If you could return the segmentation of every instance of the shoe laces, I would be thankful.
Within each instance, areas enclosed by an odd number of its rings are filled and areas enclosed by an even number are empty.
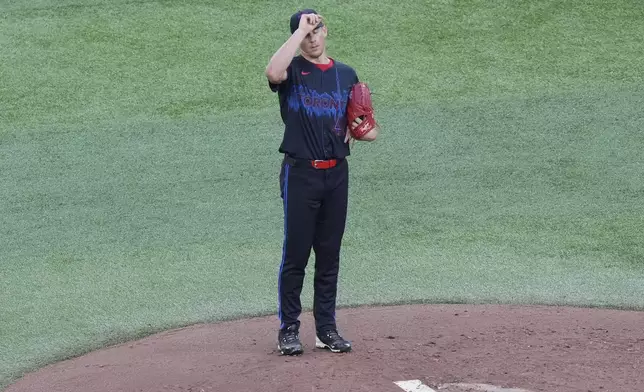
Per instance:
[[[293,331],[288,331],[284,333],[282,339],[287,343],[291,343],[296,341],[297,339],[297,332]]]
[[[336,330],[330,330],[325,332],[325,335],[334,340],[342,340],[341,336],[340,336]]]

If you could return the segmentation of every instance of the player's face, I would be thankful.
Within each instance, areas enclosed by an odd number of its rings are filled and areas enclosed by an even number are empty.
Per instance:
[[[324,53],[325,45],[325,40],[327,33],[326,27],[323,26],[316,29],[309,33],[302,42],[300,48],[304,53],[310,57],[314,58],[318,58]]]

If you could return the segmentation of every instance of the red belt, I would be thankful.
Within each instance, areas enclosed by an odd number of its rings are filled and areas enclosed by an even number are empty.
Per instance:
[[[313,167],[317,169],[327,169],[335,167],[337,165],[337,161],[336,159],[333,159],[329,160],[314,160],[310,161]]]

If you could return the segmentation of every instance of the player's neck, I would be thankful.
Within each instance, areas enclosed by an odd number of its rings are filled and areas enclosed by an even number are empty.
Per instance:
[[[315,58],[309,56],[303,53],[302,52],[302,56],[310,62],[316,64],[327,64],[330,62],[330,58],[327,55],[325,50],[319,57]]]

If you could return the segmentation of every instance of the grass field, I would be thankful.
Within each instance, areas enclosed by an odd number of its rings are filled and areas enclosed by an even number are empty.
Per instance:
[[[273,52],[287,38],[290,13],[309,4],[290,1],[210,1],[0,0],[0,273],[0,389],[27,371],[63,358],[170,327],[276,311],[276,276],[281,253],[282,215],[278,183],[281,126],[276,96],[269,91],[262,71]],[[351,198],[340,283],[340,303],[454,302],[535,303],[644,308],[644,215],[644,132],[644,3],[638,0],[530,1],[435,0],[386,4],[363,0],[348,2],[326,0],[313,5],[329,19],[329,55],[353,66],[374,91],[377,118],[384,128],[377,143],[356,145],[351,158]],[[310,308],[312,287],[308,276],[303,301]]]

